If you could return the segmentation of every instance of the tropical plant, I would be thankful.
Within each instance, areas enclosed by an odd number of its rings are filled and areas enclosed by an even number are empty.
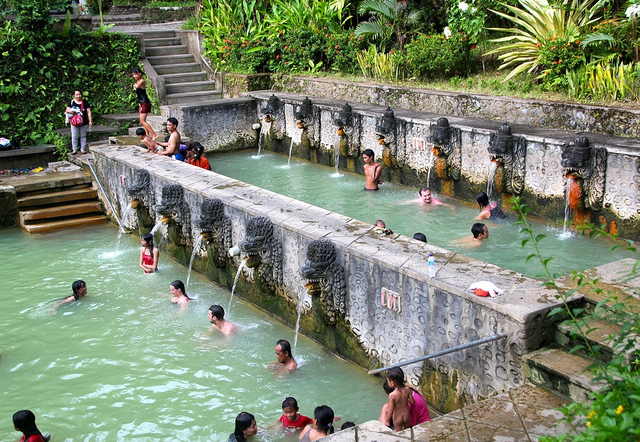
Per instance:
[[[456,75],[462,76],[466,74],[469,65],[470,47],[467,40],[458,34],[446,39],[444,35],[422,35],[406,46],[404,53],[396,53],[396,59],[398,64],[405,67],[406,76],[417,79],[426,79],[441,78],[445,76]]]
[[[606,100],[621,100],[630,99],[637,100],[640,96],[638,88],[640,64],[625,64],[617,61],[603,60],[599,60],[583,67],[576,71],[571,71],[566,73],[566,79],[568,86],[567,92],[572,96],[577,98],[601,99]]]
[[[544,285],[555,290],[562,306],[551,311],[549,315],[569,318],[565,321],[574,330],[573,337],[578,343],[570,352],[584,352],[594,361],[592,368],[595,382],[604,382],[605,387],[591,394],[592,401],[588,403],[572,403],[562,408],[565,424],[571,429],[569,433],[553,437],[542,437],[541,441],[571,441],[575,442],[598,441],[626,441],[637,440],[640,435],[640,378],[637,371],[640,362],[637,349],[640,344],[640,323],[637,305],[638,288],[632,289],[630,293],[615,294],[605,293],[597,280],[589,279],[584,272],[573,271],[572,278],[576,287],[567,289],[557,283],[557,276],[551,273],[548,266],[553,257],[542,257],[538,244],[546,237],[542,234],[536,235],[527,219],[528,209],[518,197],[511,200],[515,210],[519,214],[517,224],[522,226],[521,232],[526,236],[521,245],[534,248],[528,259],[539,261],[543,269]],[[615,335],[609,336],[613,357],[604,363],[600,346],[592,344],[588,336],[595,328],[594,321],[600,318],[620,326],[620,331]],[[638,251],[631,241],[620,241],[617,235],[613,235],[591,224],[581,226],[582,233],[594,237],[606,236],[615,243],[613,249],[621,247],[637,255]],[[596,293],[601,300],[590,313],[583,307],[570,304],[569,299],[572,295],[584,290]],[[638,279],[640,261],[636,260],[625,277],[629,280]]]
[[[370,45],[368,50],[360,51],[357,55],[357,61],[362,73],[365,77],[380,81],[397,81],[400,77],[401,72],[398,64],[394,61],[393,50],[389,53],[383,53],[378,51],[375,45]]]
[[[563,0],[559,3],[550,3],[546,0],[519,0],[520,8],[503,3],[503,7],[510,11],[514,15],[509,15],[495,10],[491,10],[496,14],[510,21],[519,27],[507,28],[490,28],[494,31],[503,32],[511,35],[491,40],[493,42],[506,44],[486,53],[485,55],[499,53],[499,59],[502,63],[498,69],[513,68],[504,80],[506,81],[523,72],[534,73],[541,69],[542,54],[540,49],[545,43],[558,39],[573,43],[585,35],[589,25],[597,21],[594,17],[596,10],[593,0]]]
[[[329,32],[337,32],[341,30],[343,24],[351,17],[344,14],[348,12],[348,0],[272,0],[270,3],[270,9],[269,13],[265,18],[265,24],[271,38],[277,38],[279,34],[302,29],[309,29],[319,33],[329,29]]]
[[[477,8],[475,0],[463,1],[453,0],[449,0],[449,5],[447,14],[448,18],[448,25],[452,33],[458,33],[468,38],[471,44],[475,44],[484,29],[485,21],[487,16],[482,10]]]
[[[407,40],[409,31],[413,25],[417,22],[419,16],[418,12],[409,10],[406,1],[386,0],[364,0],[361,4],[358,11],[361,14],[371,14],[371,20],[359,24],[355,31],[355,36],[363,36],[370,37],[373,41],[377,43],[377,49],[383,52],[390,50],[394,44],[397,49],[402,51]]]

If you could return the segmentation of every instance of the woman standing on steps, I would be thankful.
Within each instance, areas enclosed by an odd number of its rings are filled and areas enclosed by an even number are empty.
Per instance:
[[[143,127],[148,135],[152,140],[158,136],[146,121],[148,115],[151,111],[151,103],[146,91],[146,82],[144,79],[144,73],[137,67],[132,70],[132,77],[136,80],[133,86],[136,92],[139,104],[140,123]]]
[[[76,89],[72,97],[64,112],[68,115],[82,114],[83,120],[81,126],[70,125],[72,140],[72,155],[77,155],[79,146],[82,154],[87,153],[87,131],[93,125],[91,109],[89,102],[83,98],[82,90]]]

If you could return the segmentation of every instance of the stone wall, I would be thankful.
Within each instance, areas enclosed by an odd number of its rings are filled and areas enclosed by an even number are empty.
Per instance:
[[[0,228],[14,227],[17,224],[18,210],[17,196],[15,188],[12,186],[4,185],[0,185]]]
[[[430,186],[436,191],[463,200],[473,202],[475,193],[486,189],[492,163],[488,147],[501,125],[493,121],[455,117],[447,118],[457,138],[453,147],[454,153],[445,160],[433,159],[431,154],[434,144],[429,140],[440,115],[404,109],[395,109],[395,129],[392,142],[387,145],[380,145],[377,132],[385,107],[352,102],[353,122],[347,135],[338,138],[335,120],[343,103],[312,97],[312,115],[305,131],[301,130],[294,115],[299,109],[303,96],[278,93],[280,104],[275,121],[270,124],[261,123],[261,148],[287,153],[292,139],[294,156],[333,166],[336,146],[344,140],[346,152],[339,157],[340,166],[349,170],[362,173],[361,152],[368,147],[384,162],[383,179],[417,187],[425,185],[431,168]],[[520,191],[507,189],[495,195],[505,206],[511,195],[519,194],[535,214],[561,223],[565,215],[567,176],[568,170],[561,165],[564,146],[576,140],[576,133],[569,131],[543,129],[515,124],[511,126],[513,136],[523,141],[516,161],[506,161],[508,167],[500,169],[504,187],[512,186],[511,182],[517,177],[522,183]],[[634,139],[593,134],[587,134],[591,146],[604,152],[604,163],[593,169],[583,187],[584,194],[592,191],[601,206],[589,211],[586,219],[599,224],[601,216],[609,224],[615,220],[620,235],[632,239],[640,239],[640,153]],[[172,107],[172,112],[182,123],[184,133],[193,139],[201,141],[209,152],[258,147],[257,122],[265,115],[268,99],[274,94],[270,91],[250,93],[249,97],[222,101],[211,105]],[[449,178],[439,177],[441,163],[445,165]],[[460,176],[451,173],[457,160]]]
[[[540,346],[552,328],[545,317],[549,310],[559,305],[552,292],[540,286],[539,282],[471,258],[402,236],[380,237],[370,225],[165,157],[146,155],[139,146],[94,146],[95,168],[107,194],[126,226],[137,234],[140,225],[145,232],[164,213],[168,223],[163,241],[155,241],[186,266],[202,230],[206,241],[197,252],[193,267],[229,289],[242,261],[250,267],[243,270],[235,293],[294,326],[300,304],[300,330],[329,348],[366,368],[374,368],[404,361],[496,334],[505,336],[499,340],[404,368],[412,385],[421,386],[429,401],[438,408],[449,410],[522,384],[525,376],[519,356]],[[469,286],[476,280],[490,280],[507,292],[500,298],[479,298],[469,291]],[[426,257],[433,252],[439,265],[436,278],[426,277]],[[205,211],[214,201],[219,205],[211,228],[204,227]],[[137,208],[131,216],[122,217],[132,200],[126,186],[136,189]],[[228,246],[240,246],[241,255],[231,258],[227,252]],[[169,193],[177,203],[172,212],[166,208]],[[145,212],[152,221],[143,222]]]
[[[289,76],[282,78],[278,84],[278,88],[286,92],[342,101],[366,103],[430,112],[446,116],[454,116],[474,118],[538,127],[635,137],[640,137],[640,110],[594,106],[573,103],[549,102],[537,100],[433,90],[317,78]]]

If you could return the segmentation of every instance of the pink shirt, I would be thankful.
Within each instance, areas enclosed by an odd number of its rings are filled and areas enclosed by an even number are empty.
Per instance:
[[[414,426],[431,420],[430,415],[427,404],[425,400],[419,392],[413,390],[413,396],[415,403],[413,404],[409,403],[410,413],[410,426]]]

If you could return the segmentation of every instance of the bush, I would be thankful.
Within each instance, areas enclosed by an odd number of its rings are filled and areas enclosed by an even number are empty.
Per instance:
[[[566,91],[568,86],[566,73],[576,70],[586,63],[584,52],[578,41],[572,41],[573,39],[554,37],[544,42],[539,43],[539,54],[540,68],[543,72],[540,76],[542,82],[547,88]]]
[[[329,69],[347,74],[355,74],[360,73],[357,58],[357,53],[364,48],[364,40],[360,37],[356,37],[352,31],[344,31],[340,33],[331,33],[325,34],[325,53],[327,70]]]
[[[252,39],[248,39],[239,27],[235,31],[228,35],[222,41],[224,45],[221,49],[220,66],[224,71],[237,73],[248,74],[268,72],[269,56],[269,52],[263,40],[259,38]]]
[[[408,76],[421,79],[441,78],[447,76],[466,76],[470,53],[469,41],[453,35],[448,39],[441,35],[421,35],[413,42],[406,45],[404,53],[394,52],[396,65],[405,66]]]
[[[96,118],[105,113],[123,113],[137,108],[130,74],[131,68],[137,65],[140,54],[136,38],[121,34],[106,34],[101,37],[87,33],[72,31],[68,36],[44,32],[32,33],[13,30],[8,26],[0,29],[0,51],[3,55],[3,61],[0,65],[0,106],[2,121],[11,122],[12,136],[16,136],[26,145],[52,141],[54,130],[64,125],[64,106],[71,98],[73,90],[77,88],[83,90],[92,107],[93,114]]]
[[[276,73],[285,72],[291,73],[308,71],[311,68],[310,61],[314,66],[322,61],[323,55],[324,43],[321,35],[308,28],[285,32],[282,38],[274,40],[269,48],[269,70]]]

